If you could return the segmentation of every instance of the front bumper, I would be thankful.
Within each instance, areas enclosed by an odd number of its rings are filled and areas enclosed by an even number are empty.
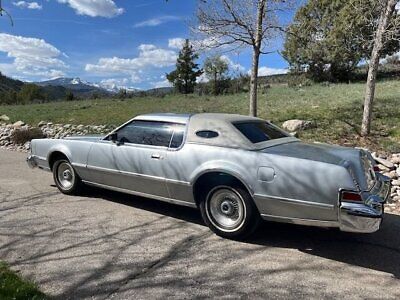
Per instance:
[[[380,174],[377,174],[377,183],[378,187],[375,188],[370,192],[363,194],[365,200],[364,203],[346,202],[340,203],[339,216],[339,226],[340,230],[348,232],[371,233],[379,230],[384,213],[384,206],[390,194],[390,190],[391,186],[389,178]]]
[[[37,163],[34,156],[33,155],[29,155],[26,160],[27,163],[30,168],[34,168],[37,167]]]

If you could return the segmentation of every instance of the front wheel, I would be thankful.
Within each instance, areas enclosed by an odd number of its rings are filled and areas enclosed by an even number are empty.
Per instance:
[[[251,197],[248,192],[240,187],[220,186],[212,188],[204,200],[200,204],[200,209],[203,219],[210,229],[218,235],[225,238],[239,239],[250,235],[256,228],[259,222],[260,217],[257,209]]]
[[[81,186],[81,180],[69,161],[63,159],[55,162],[53,168],[53,175],[54,181],[58,189],[63,193],[69,195],[77,194]]]

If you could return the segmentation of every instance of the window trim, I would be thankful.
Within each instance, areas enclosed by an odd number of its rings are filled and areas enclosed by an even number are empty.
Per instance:
[[[187,124],[170,122],[155,120],[147,120],[135,119],[131,119],[115,129],[105,136],[102,140],[102,141],[111,142],[108,137],[113,133],[118,133],[118,131],[124,128],[132,123],[136,121],[142,122],[153,123],[163,123],[172,128],[172,133],[168,146],[162,146],[143,144],[132,143],[126,142],[119,146],[122,146],[124,145],[145,148],[162,149],[174,151],[181,149],[185,143],[186,139],[187,128]],[[183,139],[181,146],[178,148],[170,148],[173,136],[175,132],[175,125],[181,125],[185,127]]]

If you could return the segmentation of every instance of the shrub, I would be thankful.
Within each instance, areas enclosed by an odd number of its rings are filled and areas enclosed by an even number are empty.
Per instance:
[[[22,129],[17,129],[12,133],[11,137],[11,141],[15,144],[24,144],[27,142],[31,141],[32,139],[43,138],[45,137],[41,129],[37,128],[26,128]]]

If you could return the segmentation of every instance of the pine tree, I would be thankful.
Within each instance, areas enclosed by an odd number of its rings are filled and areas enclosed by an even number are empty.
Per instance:
[[[196,84],[196,80],[203,72],[199,67],[199,65],[194,61],[198,58],[198,54],[194,50],[188,39],[187,38],[179,54],[176,65],[176,69],[170,73],[166,75],[169,82],[171,82],[179,93],[188,94],[194,92],[194,88]]]

